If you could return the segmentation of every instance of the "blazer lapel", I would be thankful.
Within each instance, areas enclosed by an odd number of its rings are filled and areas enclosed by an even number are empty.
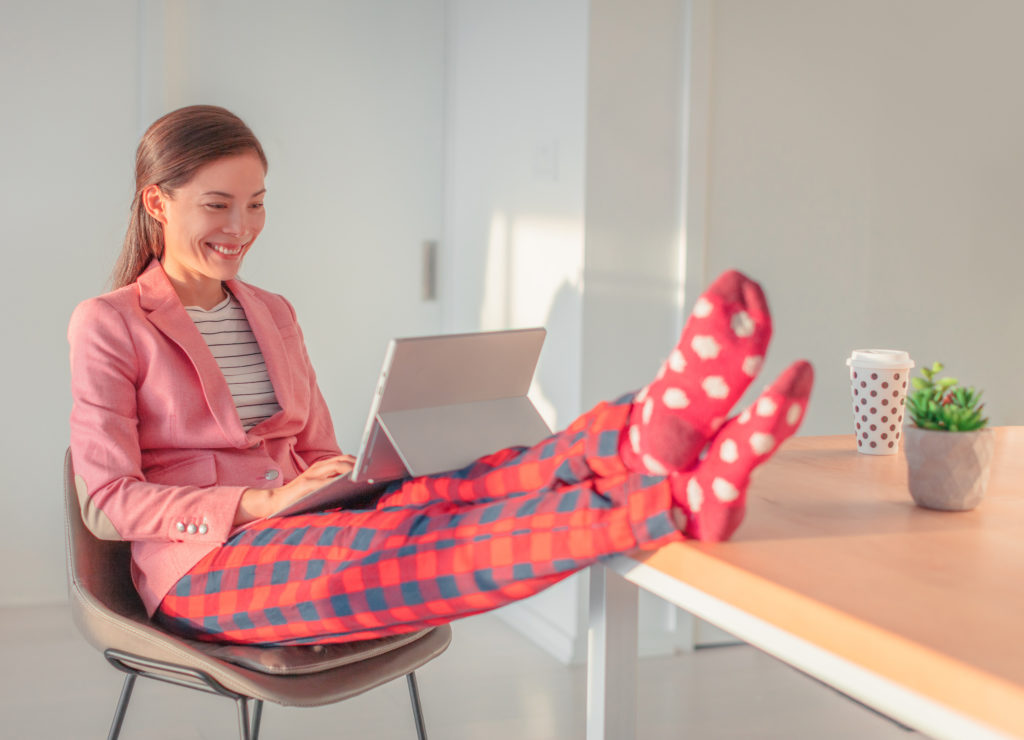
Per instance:
[[[182,349],[195,367],[208,406],[226,438],[234,447],[246,446],[246,437],[226,381],[216,361],[195,325],[186,312],[174,289],[158,261],[153,260],[137,281],[140,292],[140,304],[153,325]]]

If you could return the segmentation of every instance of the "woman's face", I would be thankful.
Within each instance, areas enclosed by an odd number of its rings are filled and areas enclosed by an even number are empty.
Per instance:
[[[147,188],[143,195],[147,209],[163,226],[165,247],[162,262],[165,271],[176,285],[186,285],[201,289],[204,284],[232,279],[238,272],[244,257],[263,228],[265,220],[263,200],[265,192],[263,163],[255,153],[245,153],[215,160],[199,169],[188,184],[178,188],[172,199],[155,185]]]

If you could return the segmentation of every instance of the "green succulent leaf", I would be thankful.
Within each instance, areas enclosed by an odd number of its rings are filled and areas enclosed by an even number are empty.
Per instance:
[[[988,418],[981,416],[984,404],[980,403],[982,392],[972,387],[962,387],[956,378],[949,377],[937,379],[936,375],[944,369],[943,363],[936,362],[921,368],[921,377],[911,377],[912,390],[907,395],[907,412],[917,427],[926,429],[952,431],[973,431],[987,426]]]

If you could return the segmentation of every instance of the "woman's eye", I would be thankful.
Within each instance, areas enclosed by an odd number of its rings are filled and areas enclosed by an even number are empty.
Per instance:
[[[204,206],[211,209],[223,209],[227,207],[224,203],[208,203]]]
[[[258,209],[262,209],[264,206],[263,202],[257,202],[259,203],[254,203],[249,206],[252,208],[258,210]]]

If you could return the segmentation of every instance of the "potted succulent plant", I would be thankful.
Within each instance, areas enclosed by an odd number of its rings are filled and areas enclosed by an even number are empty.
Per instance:
[[[930,367],[922,367],[921,376],[911,379],[912,388],[907,397],[906,407],[913,423],[904,430],[904,449],[908,465],[908,481],[911,494],[916,504],[925,508],[954,511],[970,510],[979,504],[987,487],[994,445],[992,429],[985,428],[988,421],[982,414],[984,405],[980,402],[981,392],[971,387],[960,386],[955,378],[937,378],[944,367],[938,361]]]

